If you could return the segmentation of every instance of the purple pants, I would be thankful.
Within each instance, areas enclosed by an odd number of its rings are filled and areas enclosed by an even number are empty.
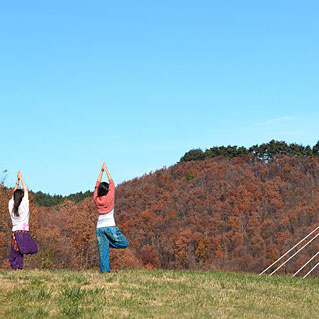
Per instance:
[[[22,269],[23,265],[23,255],[26,254],[34,254],[38,252],[38,250],[37,246],[35,242],[29,233],[17,233],[16,231],[15,236],[16,240],[19,250],[20,251],[15,251],[11,244],[11,247],[9,259],[11,267],[16,270],[17,269]]]

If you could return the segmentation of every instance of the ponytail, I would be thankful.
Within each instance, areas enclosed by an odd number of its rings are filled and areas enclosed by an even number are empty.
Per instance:
[[[18,189],[14,191],[14,201],[13,212],[15,217],[19,217],[19,214],[18,209],[20,205],[24,195],[24,191],[20,189]]]

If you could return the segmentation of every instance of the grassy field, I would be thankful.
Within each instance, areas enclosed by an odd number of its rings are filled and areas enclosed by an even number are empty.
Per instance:
[[[103,275],[95,271],[82,271],[78,272],[68,271],[2,271],[0,273],[0,318],[30,319],[43,318],[163,318],[259,318],[317,318],[319,311],[319,279],[311,279],[303,280],[299,278],[281,277],[270,278],[263,276],[217,272],[146,270],[139,270],[121,271]]]

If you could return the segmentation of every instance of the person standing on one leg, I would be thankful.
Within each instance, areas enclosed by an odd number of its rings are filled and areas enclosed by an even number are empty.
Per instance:
[[[94,199],[99,216],[98,215],[97,227],[96,231],[100,266],[100,270],[102,273],[106,272],[110,272],[109,255],[109,247],[120,249],[127,248],[129,244],[126,239],[120,231],[118,227],[115,226],[114,213],[114,206],[115,188],[114,183],[104,161],[97,181],[94,192]],[[104,170],[106,172],[109,182],[101,182],[103,173]]]
[[[33,239],[29,233],[29,215],[30,217],[28,194],[28,190],[24,181],[22,175],[19,170],[17,176],[17,181],[14,189],[13,196],[10,200],[8,205],[9,211],[13,226],[12,231],[12,240],[10,254],[9,259],[11,267],[16,270],[23,268],[23,254],[32,254],[37,253],[38,249],[36,244]],[[21,181],[23,186],[23,190],[18,188],[19,186],[19,181]]]

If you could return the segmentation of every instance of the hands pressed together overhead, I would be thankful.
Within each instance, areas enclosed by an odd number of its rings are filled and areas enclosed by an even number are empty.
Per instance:
[[[109,180],[111,179],[111,176],[106,166],[105,161],[103,161],[102,166],[98,179],[99,182],[101,182],[102,178],[103,171],[105,171]]]
[[[107,167],[106,166],[105,161],[103,161],[102,166],[102,170],[107,171]]]
[[[15,187],[13,191],[16,191],[14,190],[18,189],[20,180],[21,180],[25,194],[27,195],[28,194],[28,190],[23,178],[22,175],[21,171],[19,170],[17,173],[17,181]]]

